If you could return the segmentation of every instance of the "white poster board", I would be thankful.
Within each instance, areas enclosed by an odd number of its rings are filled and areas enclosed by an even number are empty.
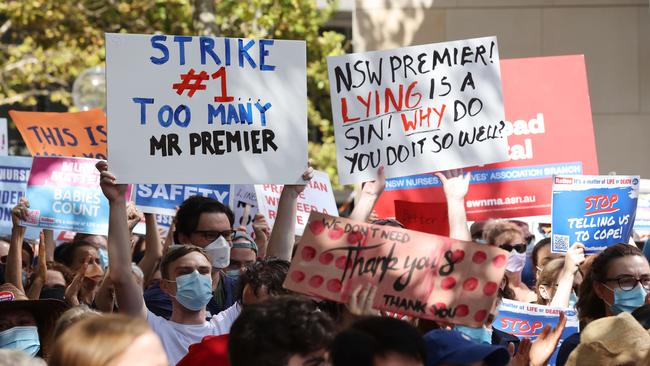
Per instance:
[[[7,156],[8,154],[8,138],[7,119],[3,118],[0,118],[0,156]]]
[[[315,171],[314,176],[305,189],[298,198],[297,203],[296,230],[295,231],[296,235],[302,235],[309,218],[310,212],[315,211],[327,214],[331,216],[338,216],[338,211],[329,176],[325,172],[319,171]],[[267,222],[272,229],[277,215],[279,201],[283,186],[279,185],[265,184],[267,185],[256,185],[255,190],[258,202],[259,211],[266,217]]]
[[[108,134],[108,158],[110,169],[121,183],[195,184],[298,183],[307,165],[307,125],[306,46],[305,41],[263,40],[156,35],[107,34],[106,39],[107,108]]]
[[[339,178],[342,184],[358,183],[375,179],[377,168],[384,165],[387,178],[493,163],[509,160],[507,140],[502,134],[505,124],[497,40],[495,36],[466,40],[328,57],[328,66]]]

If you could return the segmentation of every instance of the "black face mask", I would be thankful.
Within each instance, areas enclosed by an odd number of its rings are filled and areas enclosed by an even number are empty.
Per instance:
[[[51,288],[43,288],[40,293],[39,299],[54,299],[64,301],[65,287],[61,286],[55,286]]]

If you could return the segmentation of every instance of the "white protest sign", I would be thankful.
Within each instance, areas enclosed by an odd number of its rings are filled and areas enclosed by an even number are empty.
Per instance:
[[[387,178],[500,162],[508,160],[508,141],[502,133],[505,123],[497,41],[495,36],[475,39],[328,57],[328,65],[339,177],[342,184],[358,183],[375,179],[377,167],[384,165]]]
[[[0,118],[0,156],[7,156],[8,154],[8,136],[7,123],[7,119],[3,118]]]
[[[338,216],[338,212],[329,176],[325,172],[319,171],[315,171],[314,176],[305,189],[297,199],[296,234],[301,236],[308,221],[311,210],[327,214],[331,216]],[[277,217],[278,205],[283,186],[267,184],[268,185],[255,185],[255,191],[257,196],[259,211],[265,216],[270,227],[272,228]]]
[[[302,41],[270,40],[154,35],[107,34],[106,41],[108,152],[110,169],[121,183],[196,184],[299,183],[307,164],[306,42]]]
[[[258,213],[258,204],[254,185],[233,185],[233,201],[232,208],[235,218],[234,228],[241,226],[245,226],[248,233],[252,233],[253,229],[252,224],[256,214]]]

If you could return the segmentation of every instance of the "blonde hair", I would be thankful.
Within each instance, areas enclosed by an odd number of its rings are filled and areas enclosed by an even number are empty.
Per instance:
[[[503,220],[489,220],[485,225],[483,231],[483,238],[488,245],[496,245],[496,239],[500,236],[504,234],[507,241],[512,241],[517,234],[523,238],[524,235],[521,229],[517,225],[507,221]]]
[[[151,331],[146,321],[142,319],[115,314],[110,315],[89,317],[73,324],[55,341],[53,351],[49,360],[49,366],[105,366],[121,355],[139,336]]]
[[[88,305],[82,304],[69,309],[62,314],[57,321],[54,328],[53,335],[53,340],[58,339],[61,334],[66,330],[73,324],[79,321],[90,317],[97,316],[101,316],[101,313],[86,306]]]
[[[539,275],[538,281],[535,287],[535,292],[537,293],[538,297],[537,303],[543,305],[548,305],[552,299],[546,299],[542,298],[539,290],[539,286],[543,285],[547,287],[549,293],[554,291],[556,283],[560,273],[564,266],[565,258],[555,258],[546,263],[542,269]]]

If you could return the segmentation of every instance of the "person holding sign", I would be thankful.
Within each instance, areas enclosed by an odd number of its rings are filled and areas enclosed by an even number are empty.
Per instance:
[[[577,299],[577,295],[573,288],[578,288],[582,280],[582,276],[579,270],[579,266],[585,261],[584,246],[580,243],[576,243],[568,251],[564,259],[560,258],[553,259],[545,265],[540,273],[537,286],[538,292],[538,304],[566,308],[570,306],[574,306]]]

